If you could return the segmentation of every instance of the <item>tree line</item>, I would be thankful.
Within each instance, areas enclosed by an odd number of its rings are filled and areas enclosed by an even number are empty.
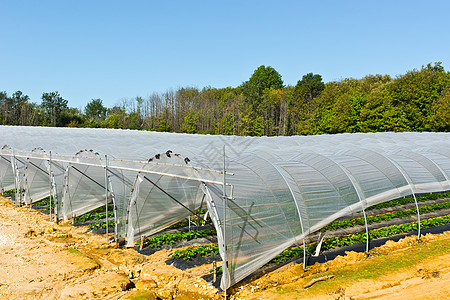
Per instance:
[[[68,106],[68,102],[57,91],[43,93],[40,104],[32,102],[28,96],[18,91],[9,96],[6,92],[0,92],[0,124],[8,125],[73,127],[97,127],[192,133],[259,136],[290,135],[302,135],[351,132],[416,131],[450,131],[450,73],[445,71],[441,63],[437,62],[392,78],[388,75],[368,75],[360,79],[351,78],[324,83],[320,74],[308,73],[294,86],[284,85],[281,75],[272,67],[263,65],[256,69],[250,78],[237,87],[217,88],[207,87],[200,89],[193,87],[186,87],[153,94],[146,98],[138,97],[124,101],[110,108],[104,107],[102,99],[92,99],[85,107],[83,111]]]

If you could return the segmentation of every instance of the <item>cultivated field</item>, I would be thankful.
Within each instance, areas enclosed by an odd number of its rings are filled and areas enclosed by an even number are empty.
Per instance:
[[[101,232],[105,217],[101,210],[78,218],[76,225],[52,223],[47,215],[29,207],[16,207],[7,196],[0,199],[0,299],[159,299],[218,299],[222,298],[216,287],[220,278],[221,265],[217,250],[214,227],[193,217],[190,232],[186,221],[175,225],[161,234],[146,239],[140,252],[139,245],[134,249],[119,248],[113,243],[107,243],[104,235],[92,234]],[[437,234],[426,234],[419,242],[414,234],[404,239],[404,235],[417,233],[417,218],[415,205],[412,199],[403,199],[377,206],[367,211],[371,242],[371,251],[364,253],[366,233],[362,214],[356,214],[334,222],[321,230],[325,237],[322,246],[322,254],[317,257],[309,257],[307,269],[302,268],[302,249],[290,248],[278,256],[252,277],[238,284],[229,291],[230,298],[236,299],[447,299],[450,294],[450,231],[445,231],[445,226],[450,223],[450,202],[446,195],[419,197],[422,229],[445,233]],[[307,241],[308,252],[315,253],[317,234]],[[34,207],[45,211],[45,202]],[[212,263],[216,260],[216,273]]]

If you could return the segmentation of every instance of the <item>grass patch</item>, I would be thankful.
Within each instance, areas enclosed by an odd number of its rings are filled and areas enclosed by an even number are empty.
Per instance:
[[[66,250],[70,253],[74,254],[83,255],[78,249],[74,248],[69,248]]]
[[[332,293],[342,286],[349,286],[361,280],[377,280],[383,277],[388,278],[395,273],[405,272],[409,269],[416,271],[422,263],[426,262],[427,259],[431,259],[448,254],[448,249],[450,249],[450,239],[443,239],[417,245],[411,248],[393,252],[387,255],[377,256],[358,263],[353,265],[346,266],[309,277],[307,281],[313,278],[331,274],[335,276],[332,280],[324,281],[316,284],[307,290],[298,292],[303,295],[320,294],[327,294]]]

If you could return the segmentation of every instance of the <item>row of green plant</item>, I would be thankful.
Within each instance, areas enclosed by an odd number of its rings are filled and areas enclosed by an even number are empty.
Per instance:
[[[392,207],[398,206],[415,202],[413,197],[407,197],[409,198],[405,198],[397,199],[381,203],[367,208],[366,211],[375,209],[379,209],[383,208]],[[419,202],[423,202],[445,198],[450,198],[450,192],[443,192],[445,193],[440,193],[428,194],[421,196],[416,197],[417,201]]]
[[[90,230],[99,229],[106,229],[106,221],[102,221],[100,222],[92,223],[88,225],[88,229]],[[111,220],[112,221],[108,221],[108,227],[113,227],[115,226],[115,222]]]
[[[205,257],[207,257],[213,254],[219,255],[219,249],[217,244],[210,244],[212,245],[195,246],[189,247],[183,250],[177,250],[169,254],[173,259],[182,259],[188,261],[199,255]],[[328,238],[324,239],[322,243],[322,249],[327,250],[339,247],[347,246],[359,243],[366,243],[366,233],[362,232],[345,236]],[[414,231],[418,229],[418,225],[417,222],[412,222],[399,225],[393,225],[375,230],[369,231],[369,239],[376,239]],[[278,264],[289,260],[296,257],[303,257],[303,249],[297,247],[295,248],[291,248],[284,251],[273,259],[269,262]],[[450,224],[450,215],[447,216],[439,217],[424,220],[420,223],[422,229]],[[308,253],[313,253],[317,246],[317,242],[315,242],[305,246]]]
[[[106,213],[104,212],[104,208],[102,208],[103,210],[103,212],[92,212],[88,213],[76,218],[77,223],[78,222],[82,222],[94,220],[98,220],[105,219]],[[114,216],[114,212],[112,211],[108,211],[108,217],[113,218]]]
[[[55,204],[55,199],[52,198],[51,202],[50,201],[50,197],[47,197],[39,201],[32,203],[32,206],[36,206],[43,207],[44,210],[47,211],[48,211],[54,208]],[[51,207],[50,206],[51,203]]]
[[[400,211],[390,212],[383,214],[371,216],[367,216],[367,224],[379,223],[383,221],[387,221],[396,218],[408,217],[417,213],[416,208],[413,208]],[[340,229],[347,228],[359,225],[364,225],[365,223],[363,216],[358,218],[335,221],[327,225],[320,230],[322,232]],[[450,208],[450,200],[449,202],[445,202],[433,204],[426,206],[419,207],[420,214],[423,214]]]
[[[188,240],[187,241],[199,238],[211,236],[216,234],[216,229],[205,229],[198,231],[193,230],[188,232],[179,232],[172,234],[162,234],[153,236],[148,238],[144,240],[144,247],[158,248],[164,245],[172,245],[176,242],[184,240]],[[137,244],[140,245],[140,240]]]
[[[206,221],[204,219],[197,217],[206,213],[207,209],[200,209],[194,212],[196,213],[190,216],[190,220],[191,224],[194,223],[198,226],[202,226],[205,225],[210,222],[211,219],[208,217]],[[189,219],[185,219],[183,220],[178,222],[167,228],[169,229],[176,229],[185,227],[189,226]]]
[[[178,259],[180,258],[186,261],[192,260],[194,258],[199,255],[203,257],[207,257],[213,254],[219,255],[219,248],[217,244],[210,244],[208,245],[194,246],[186,248],[187,249],[181,250],[177,250],[169,254],[169,256],[173,259]]]
[[[10,190],[5,191],[4,190],[3,195],[11,195],[16,193],[16,189],[12,189]]]
[[[359,243],[366,243],[366,233],[362,232],[345,236],[328,238],[323,240],[322,245],[322,250],[327,250],[339,247],[347,246]],[[374,230],[369,231],[369,240],[392,236],[398,234],[406,233],[418,230],[418,226],[417,222],[412,222],[399,225],[394,225]],[[285,262],[295,257],[303,257],[303,248],[292,248],[286,250],[274,258],[271,262],[279,264],[280,263]],[[421,227],[422,229],[450,224],[450,215],[433,218],[421,221]],[[306,245],[306,251],[309,253],[314,253],[317,246],[317,242]]]
[[[50,200],[49,197],[45,198],[45,199],[32,203],[33,206],[48,206],[50,204]]]

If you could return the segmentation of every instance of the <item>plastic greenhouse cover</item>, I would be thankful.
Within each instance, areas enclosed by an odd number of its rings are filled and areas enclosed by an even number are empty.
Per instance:
[[[128,241],[131,245],[141,234],[151,234],[181,219],[200,206],[203,195],[217,232],[221,256],[228,262],[221,286],[228,287],[246,277],[288,247],[301,244],[305,237],[338,218],[379,203],[417,193],[429,193],[450,190],[450,133],[378,133],[280,137],[247,137],[179,134],[127,130],[0,126],[0,144],[9,145],[22,161],[30,154],[19,154],[37,147],[53,154],[62,166],[70,167],[66,186],[69,192],[76,187],[77,192],[71,196],[70,203],[77,205],[79,213],[105,202],[105,154],[108,158],[108,175],[111,195],[114,199],[122,228],[119,232],[127,232]],[[98,153],[99,159],[73,156],[79,149],[93,149],[93,154]],[[147,161],[158,153],[162,155],[160,162]],[[180,155],[167,158],[163,154],[169,150]],[[76,166],[80,171],[76,176],[70,166]],[[7,158],[12,156],[5,150],[1,153]],[[2,169],[9,165],[0,163]],[[92,177],[98,184],[85,177]],[[228,173],[224,177],[223,168]],[[180,158],[188,158],[187,162]]]
[[[101,166],[100,158],[98,154],[91,151],[84,150],[77,153],[73,159],[74,163],[71,163],[66,171],[64,189],[62,199],[62,215],[65,221],[72,218],[83,215],[88,212],[105,205],[106,201],[105,196],[108,191],[108,203],[111,202],[113,192],[110,186],[109,178],[105,181],[105,170],[101,168],[87,165],[79,164],[82,163],[97,163]]]
[[[148,236],[162,230],[167,227],[192,214],[202,206],[205,195],[202,190],[200,181],[189,180],[184,178],[198,178],[197,171],[188,164],[182,157],[168,153],[164,153],[152,158],[158,164],[147,164],[142,167],[145,169],[151,167],[153,171],[176,174],[180,177],[171,177],[154,174],[140,173],[137,175],[130,201],[128,212],[128,225],[127,239],[128,246],[132,247],[136,239],[142,236]]]
[[[15,187],[15,177],[13,171],[13,169],[12,160],[10,156],[6,156],[0,155],[0,188],[2,192],[8,191],[14,189]],[[9,147],[5,146],[1,151],[4,153],[8,153],[7,154],[11,152]]]
[[[51,184],[49,169],[49,164],[48,160],[40,159],[27,158],[24,173],[24,201],[27,205],[38,201],[50,196],[51,192],[50,184]],[[46,156],[44,151],[40,148],[36,148],[32,150],[33,156],[41,158],[45,158]]]

